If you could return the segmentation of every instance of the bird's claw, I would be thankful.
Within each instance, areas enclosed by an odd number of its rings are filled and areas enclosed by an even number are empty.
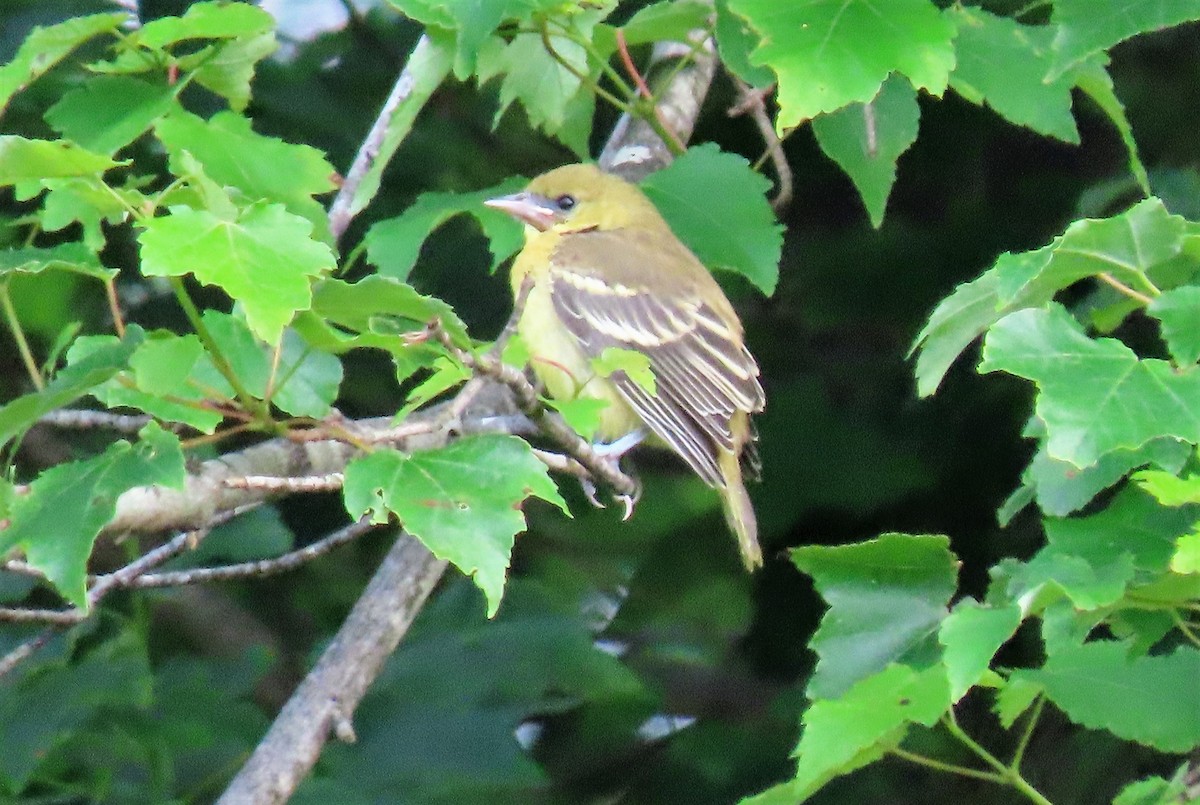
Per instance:
[[[596,485],[590,478],[585,478],[581,480],[581,486],[585,496],[588,501],[593,507],[602,509],[606,508],[605,504],[598,499]]]

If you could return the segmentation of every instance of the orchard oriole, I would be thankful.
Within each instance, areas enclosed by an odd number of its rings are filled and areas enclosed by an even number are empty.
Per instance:
[[[727,522],[737,538],[742,558],[748,570],[763,564],[754,512],[744,485],[743,474],[757,474],[758,461],[751,415],[764,409],[765,399],[756,362],[746,347],[741,321],[711,274],[671,230],[652,202],[636,186],[587,164],[563,166],[535,178],[523,192],[488,200],[487,205],[509,213],[526,224],[526,244],[513,263],[511,281],[514,297],[530,282],[517,330],[530,351],[532,367],[553,399],[588,397],[607,401],[596,437],[635,445],[642,434],[664,443],[721,495]],[[591,362],[611,346],[646,355],[655,380],[653,393],[619,369],[606,377],[598,375]]]

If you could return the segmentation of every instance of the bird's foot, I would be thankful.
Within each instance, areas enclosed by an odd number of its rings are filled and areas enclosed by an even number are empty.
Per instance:
[[[620,462],[624,455],[643,441],[646,436],[645,431],[640,428],[610,443],[600,443],[592,445],[593,452],[598,458],[618,471],[622,471],[620,467]],[[642,489],[639,482],[632,494],[618,494],[613,496],[615,500],[623,504],[624,508],[623,521],[628,520],[632,514],[635,506],[641,495]],[[581,483],[586,499],[596,508],[606,508],[605,504],[598,499],[596,485],[590,478],[585,478]]]

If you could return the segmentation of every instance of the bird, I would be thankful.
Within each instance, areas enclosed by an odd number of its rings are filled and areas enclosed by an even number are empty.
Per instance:
[[[763,565],[754,510],[745,486],[746,478],[757,478],[760,466],[752,419],[766,404],[758,364],[746,346],[741,320],[710,272],[676,235],[642,189],[589,163],[560,166],[533,179],[523,191],[486,200],[485,206],[505,212],[524,224],[525,242],[511,265],[513,299],[524,299],[516,328],[530,355],[530,366],[550,397],[558,401],[585,398],[606,401],[595,436],[617,457],[643,440],[673,450],[705,483],[719,491],[727,524],[736,537],[743,563],[749,571]],[[653,391],[621,369],[603,377],[592,362],[611,347],[645,354],[654,378]]]

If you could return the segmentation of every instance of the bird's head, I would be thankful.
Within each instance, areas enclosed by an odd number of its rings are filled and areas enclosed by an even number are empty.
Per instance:
[[[575,164],[554,169],[535,178],[524,191],[488,200],[486,206],[506,212],[539,232],[553,231],[564,233],[600,229],[604,230],[656,225],[662,220],[652,202],[634,185],[618,177],[603,172],[593,165]]]

